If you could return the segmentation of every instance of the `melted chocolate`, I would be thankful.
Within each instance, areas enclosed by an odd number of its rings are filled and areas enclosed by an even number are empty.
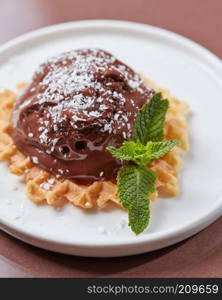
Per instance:
[[[130,68],[118,60],[109,53],[98,49],[81,49],[62,54],[43,63],[34,75],[32,81],[17,101],[13,113],[13,138],[16,145],[21,152],[30,157],[32,161],[48,171],[52,172],[55,176],[63,178],[73,178],[83,183],[114,178],[118,169],[122,166],[122,162],[113,158],[105,148],[110,145],[119,147],[123,141],[130,138],[137,113],[146,101],[154,94],[154,90],[146,86],[139,76]]]

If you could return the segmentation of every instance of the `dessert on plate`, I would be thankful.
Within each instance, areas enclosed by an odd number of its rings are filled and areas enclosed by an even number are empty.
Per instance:
[[[136,234],[140,233],[147,227],[149,219],[149,200],[154,200],[158,195],[168,197],[176,196],[178,192],[178,174],[181,164],[182,152],[188,150],[187,125],[186,116],[188,109],[187,104],[172,97],[168,91],[159,88],[146,78],[136,73],[129,67],[107,52],[99,49],[77,49],[52,58],[40,65],[29,84],[20,84],[16,93],[6,90],[0,94],[0,160],[8,160],[10,171],[15,174],[23,176],[27,194],[30,199],[36,203],[46,203],[50,205],[62,205],[69,201],[77,206],[89,209],[96,205],[100,208],[104,207],[109,201],[113,201],[129,211],[129,225]]]

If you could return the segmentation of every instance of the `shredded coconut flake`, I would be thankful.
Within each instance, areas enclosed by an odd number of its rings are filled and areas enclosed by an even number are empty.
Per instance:
[[[34,164],[39,164],[39,162],[38,157],[34,156],[33,157],[32,155],[31,160]]]

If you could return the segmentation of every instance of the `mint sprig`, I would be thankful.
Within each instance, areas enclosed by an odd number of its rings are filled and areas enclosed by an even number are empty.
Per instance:
[[[119,149],[111,146],[107,147],[107,148],[114,157],[121,160],[131,161],[132,165],[121,168],[118,173],[117,178],[117,182],[118,194],[120,202],[128,211],[129,217],[129,225],[134,233],[138,234],[144,231],[148,226],[150,214],[149,203],[149,197],[151,193],[155,192],[155,182],[157,174],[146,166],[151,162],[163,156],[180,142],[177,140],[163,141],[164,135],[164,127],[165,117],[169,104],[168,99],[163,99],[161,93],[156,93],[147,104],[146,103],[138,113],[135,123],[131,141],[125,141]]]

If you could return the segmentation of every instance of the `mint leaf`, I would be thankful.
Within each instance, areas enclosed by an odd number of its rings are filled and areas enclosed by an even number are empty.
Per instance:
[[[178,140],[169,140],[171,141],[157,142],[151,142],[151,141],[147,143],[147,151],[150,152],[150,157],[151,161],[157,159],[161,158],[162,157],[168,152],[176,145],[181,142]]]
[[[166,112],[169,106],[169,103],[167,99],[163,99],[161,93],[158,93],[153,96],[149,102],[145,104],[139,112],[138,112],[132,137],[133,141],[138,142],[145,145],[149,141],[162,141],[164,136],[163,130]]]
[[[144,231],[148,225],[150,213],[149,208],[149,195],[155,191],[155,186],[156,174],[151,170],[145,167],[135,166],[128,166],[121,169],[118,173],[117,178],[118,192],[120,201],[124,208],[126,208],[129,212],[129,225],[134,233],[138,234]]]
[[[112,156],[120,160],[125,160],[134,161],[134,162],[139,164],[139,160],[137,163],[137,158],[144,154],[146,151],[146,146],[143,145],[139,143],[136,143],[132,141],[125,141],[120,148],[117,148],[110,146],[106,148],[111,152]]]
[[[115,158],[122,160],[127,160],[132,161],[138,165],[141,166],[145,166],[149,164],[152,160],[157,159],[163,156],[169,151],[177,144],[180,142],[177,140],[172,140],[170,141],[158,142],[154,142],[150,141],[145,145],[138,143],[130,141],[125,141],[121,147],[120,148],[116,148],[111,146],[107,148]]]

